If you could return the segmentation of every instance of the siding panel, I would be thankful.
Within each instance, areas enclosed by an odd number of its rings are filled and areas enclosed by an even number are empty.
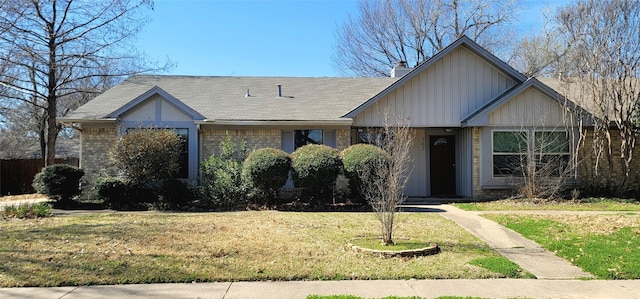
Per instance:
[[[410,118],[414,127],[458,127],[463,119],[513,86],[515,82],[503,73],[464,47],[460,47],[443,57],[421,73],[412,78],[378,101],[378,105],[373,105],[354,117],[354,126],[382,126],[381,118],[376,115],[386,107],[397,113]]]

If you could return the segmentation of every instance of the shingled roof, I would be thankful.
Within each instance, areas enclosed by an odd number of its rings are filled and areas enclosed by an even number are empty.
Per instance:
[[[311,78],[299,77],[243,77],[138,75],[129,78],[79,108],[64,118],[68,121],[75,121],[107,119],[114,112],[153,88],[158,87],[200,114],[208,121],[234,120],[267,121],[307,120],[316,121],[341,119],[345,115],[383,90],[400,78],[340,78],[318,77]],[[278,89],[277,85],[281,85],[281,97],[278,97]]]

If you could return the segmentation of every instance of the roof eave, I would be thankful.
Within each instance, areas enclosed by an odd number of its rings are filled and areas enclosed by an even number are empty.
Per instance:
[[[209,120],[194,121],[195,125],[213,125],[236,126],[293,126],[297,127],[306,126],[350,126],[354,123],[351,118],[345,118],[341,119],[313,120],[231,120],[227,119]]]

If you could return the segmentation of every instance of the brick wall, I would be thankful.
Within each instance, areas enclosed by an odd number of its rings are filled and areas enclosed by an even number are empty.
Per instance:
[[[281,131],[276,129],[233,130],[215,129],[205,129],[201,131],[202,153],[202,159],[206,159],[213,154],[218,154],[220,151],[220,142],[226,138],[227,134],[229,134],[231,141],[238,145],[243,140],[245,141],[249,150],[260,148],[270,147],[274,148],[281,149]]]
[[[81,135],[81,142],[80,167],[85,171],[85,175],[83,179],[87,181],[91,187],[100,173],[106,171],[106,166],[109,160],[108,153],[110,149],[117,137],[116,128],[83,128]],[[83,188],[85,192],[88,188]]]
[[[611,162],[612,168],[609,167],[609,161],[603,152],[598,159],[594,147],[594,139],[593,130],[588,130],[586,133],[585,143],[579,148],[579,161],[578,168],[579,184],[583,189],[588,189],[592,187],[598,188],[609,185],[615,188],[620,185],[624,178],[623,162],[620,158],[620,153],[621,137],[617,131],[612,131],[611,135],[613,147],[612,148]],[[628,188],[637,190],[640,189],[640,172],[637,170],[640,169],[640,146],[634,152],[633,158],[631,162],[631,170],[628,182]]]

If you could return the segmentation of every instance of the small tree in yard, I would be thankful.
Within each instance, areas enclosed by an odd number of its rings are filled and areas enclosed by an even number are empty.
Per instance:
[[[384,114],[384,126],[379,132],[381,138],[372,138],[376,144],[388,154],[388,159],[375,159],[360,171],[360,177],[362,181],[362,193],[373,209],[381,225],[382,243],[386,245],[394,245],[393,236],[397,206],[402,203],[405,197],[403,192],[408,180],[411,171],[412,157],[413,132],[409,128],[407,121],[392,121],[388,112]]]

